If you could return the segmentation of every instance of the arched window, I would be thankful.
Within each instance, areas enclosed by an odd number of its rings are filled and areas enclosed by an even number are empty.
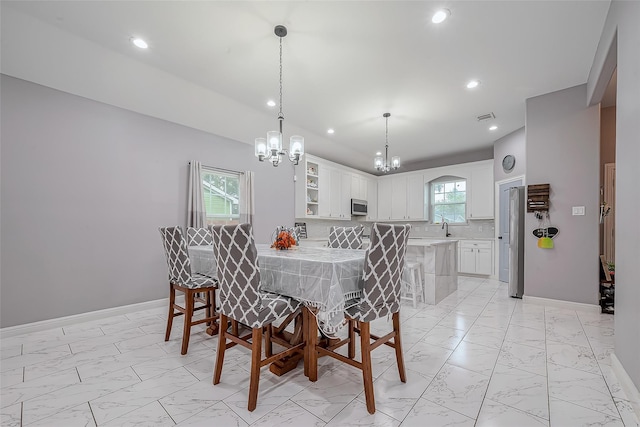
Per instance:
[[[447,222],[451,224],[456,223],[466,223],[467,219],[466,215],[467,195],[466,186],[467,188],[467,179],[453,176],[443,176],[430,182],[430,197],[431,215],[432,223],[436,223]]]

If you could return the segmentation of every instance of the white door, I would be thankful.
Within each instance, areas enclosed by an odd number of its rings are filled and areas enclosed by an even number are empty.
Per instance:
[[[509,192],[509,188],[523,185],[522,184],[522,179],[517,180],[501,184],[499,185],[499,233],[498,238],[499,274],[499,280],[502,282],[509,282]]]

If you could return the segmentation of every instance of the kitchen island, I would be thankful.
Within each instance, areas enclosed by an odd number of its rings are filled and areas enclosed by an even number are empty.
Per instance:
[[[407,260],[418,261],[422,264],[422,274],[424,290],[425,303],[430,304],[437,304],[450,294],[457,290],[458,286],[457,271],[458,271],[457,262],[458,258],[457,253],[457,245],[458,241],[450,239],[445,240],[441,240],[414,238],[409,238],[408,243],[406,256]]]

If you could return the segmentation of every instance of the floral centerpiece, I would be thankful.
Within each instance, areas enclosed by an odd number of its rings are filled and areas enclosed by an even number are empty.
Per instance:
[[[296,241],[290,232],[286,231],[280,231],[277,236],[274,242],[272,243],[271,248],[282,250],[288,249],[291,247],[296,245]]]

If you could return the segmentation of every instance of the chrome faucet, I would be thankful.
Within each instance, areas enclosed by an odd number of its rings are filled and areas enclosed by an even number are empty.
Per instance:
[[[449,237],[452,235],[449,232],[449,226],[448,222],[444,221],[443,221],[442,225],[442,229],[446,230],[445,231],[445,237]]]

